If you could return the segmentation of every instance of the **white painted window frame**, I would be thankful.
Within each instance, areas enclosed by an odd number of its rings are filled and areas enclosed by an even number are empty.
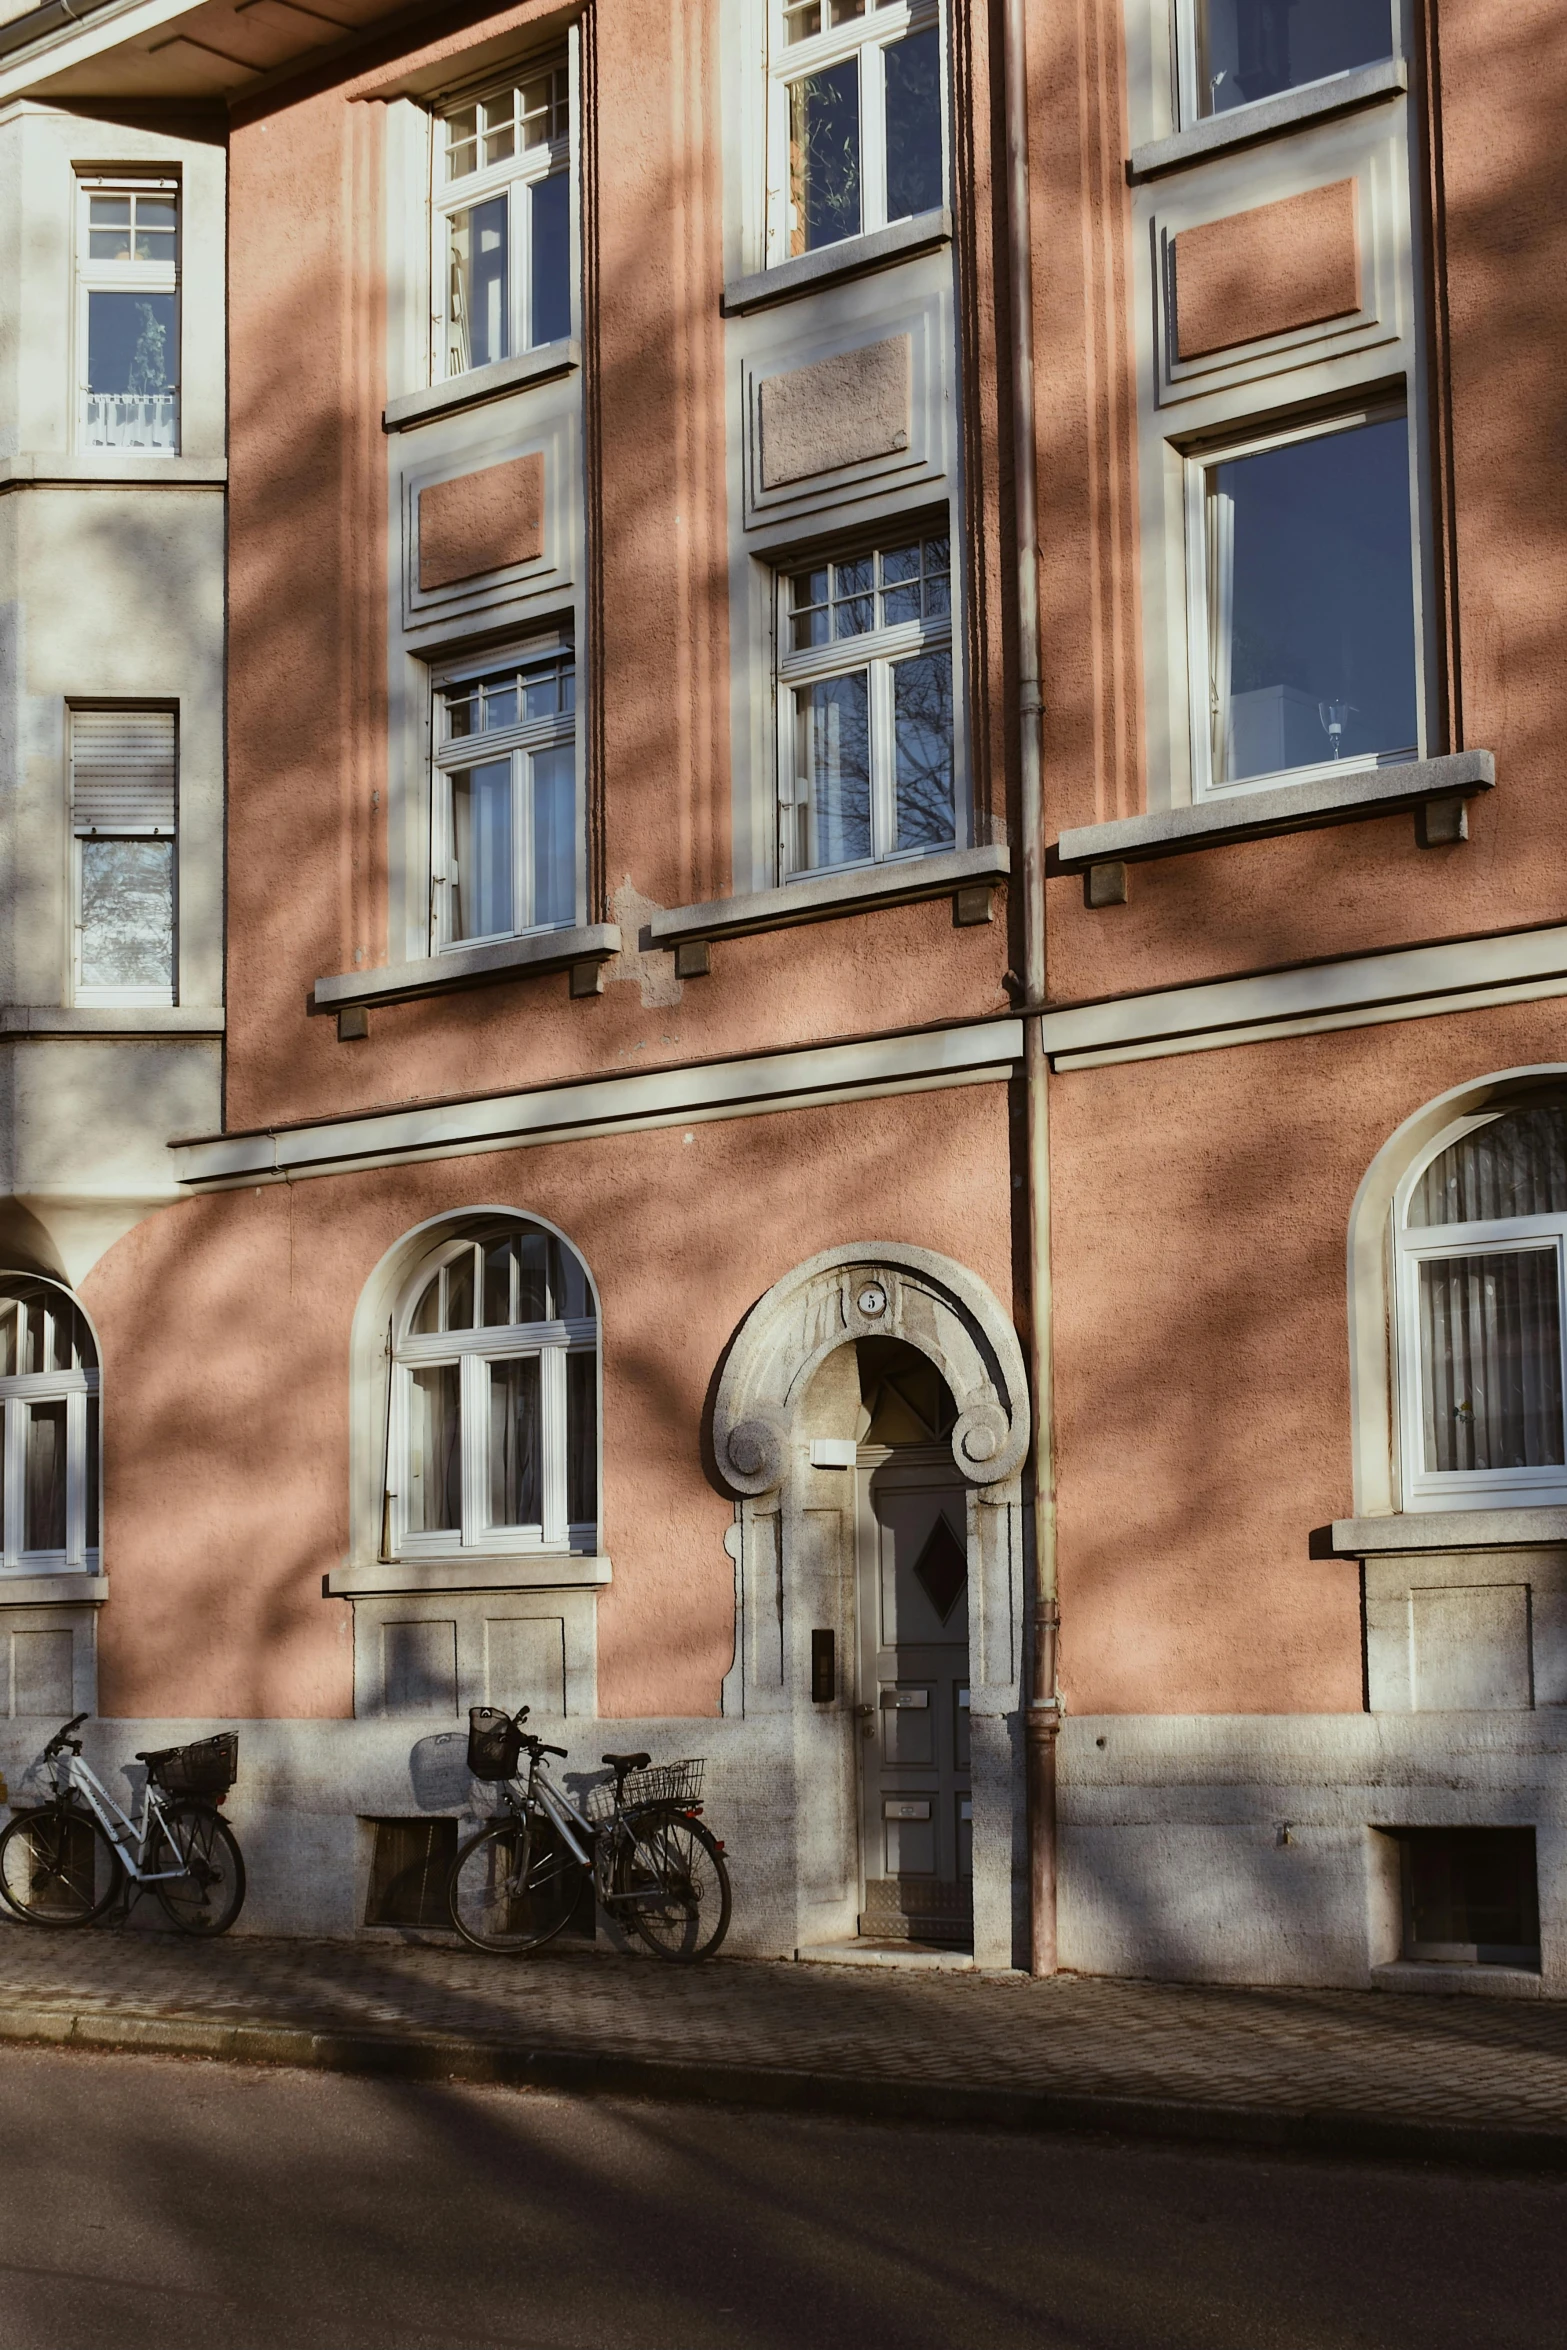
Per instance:
[[[956,569],[949,522],[942,526],[949,543],[949,616],[939,621],[913,620],[797,652],[790,650],[790,580],[807,568],[899,547],[940,533],[933,521],[917,522],[900,530],[894,517],[880,528],[847,541],[834,543],[779,566],[775,574],[774,621],[776,656],[775,727],[775,858],[778,883],[909,862],[972,845],[973,821],[967,766],[962,679],[955,637]],[[796,798],[795,690],[814,681],[868,669],[872,836],[872,858],[840,864],[791,866],[788,857],[790,818],[801,801]],[[895,663],[917,653],[948,650],[952,662],[954,838],[937,848],[897,848],[895,733],[892,673]]]
[[[597,1543],[597,1523],[571,1525],[567,1519],[566,1361],[568,1354],[591,1354],[597,1364],[599,1333],[595,1318],[417,1335],[408,1327],[430,1278],[475,1246],[472,1234],[456,1237],[424,1259],[401,1297],[393,1322],[386,1489],[386,1545],[389,1556],[408,1560],[593,1551]],[[488,1365],[532,1357],[540,1361],[542,1518],[538,1526],[498,1529],[485,1522],[488,1485]],[[420,1368],[458,1365],[461,1443],[462,1525],[454,1541],[453,1531],[412,1532],[408,1525],[410,1405],[413,1373]]]
[[[177,455],[182,447],[184,322],[181,283],[185,230],[183,185],[179,176],[123,171],[78,174],[76,181],[74,340],[74,428],[80,450],[95,455],[111,455],[133,463]],[[89,332],[89,296],[95,292],[172,294],[175,299],[174,399],[174,444],[172,450],[122,447],[87,440]],[[89,251],[90,200],[94,196],[143,195],[173,198],[177,212],[174,264],[95,261]]]
[[[1175,119],[1177,128],[1193,128],[1200,122],[1216,119],[1241,124],[1253,106],[1273,104],[1277,99],[1251,100],[1216,117],[1203,111],[1197,15],[1201,0],[1174,0],[1172,49],[1175,71]],[[1390,27],[1388,58],[1393,59],[1402,55],[1400,0],[1388,0]],[[1298,92],[1313,91],[1329,96],[1333,83],[1345,77],[1336,73],[1309,83],[1291,85],[1289,91],[1278,95],[1296,96]]]
[[[172,1006],[179,998],[180,936],[179,806],[180,727],[178,705],[142,703],[110,704],[84,701],[67,707],[68,786],[71,793],[72,1002],[84,1006]],[[82,981],[82,850],[85,839],[105,840],[164,839],[171,843],[172,946],[170,987],[90,986]],[[175,817],[171,825],[123,822],[109,829],[95,827],[85,831],[80,828],[75,801],[74,730],[77,713],[111,709],[132,712],[152,711],[174,717]]]
[[[1505,1102],[1485,1113],[1462,1118],[1445,1128],[1406,1171],[1395,1192],[1393,1226],[1395,1415],[1399,1433],[1402,1505],[1407,1512],[1567,1504],[1567,1464],[1496,1471],[1429,1471],[1425,1466],[1425,1403],[1420,1372],[1419,1269],[1421,1262],[1534,1248],[1552,1252],[1556,1262],[1563,1355],[1563,1396],[1567,1400],[1567,1213],[1410,1228],[1407,1223],[1410,1200],[1430,1164],[1456,1142],[1499,1119],[1512,1105]]]
[[[867,15],[790,45],[782,0],[768,0],[768,149],[765,261],[768,268],[792,258],[793,208],[790,154],[790,86],[806,76],[857,57],[860,64],[861,181],[861,236],[887,227],[884,51],[900,39],[935,26],[941,35],[942,168],[944,199],[950,201],[950,122],[948,44],[945,11],[938,0],[897,0],[889,7],[866,0]]]
[[[570,332],[576,331],[579,299],[578,282],[580,168],[578,45],[574,34],[568,45],[519,62],[510,72],[446,94],[433,117],[430,147],[430,383],[456,380],[465,370],[450,366],[450,217],[505,193],[508,200],[509,275],[508,298],[513,329],[509,357],[520,357],[537,348],[526,333],[531,311],[531,191],[536,184],[563,171],[568,181]],[[566,134],[451,182],[445,178],[446,123],[455,112],[489,101],[546,71],[566,76]]]
[[[578,724],[581,696],[574,690],[574,709],[489,735],[443,738],[443,693],[453,685],[494,674],[514,661],[521,665],[566,655],[575,663],[574,640],[569,632],[558,630],[517,640],[484,654],[432,666],[429,725],[431,769],[430,822],[431,857],[430,930],[432,953],[464,951],[502,937],[539,935],[583,921],[586,896],[586,846]],[[453,772],[510,758],[512,771],[513,907],[531,906],[533,886],[528,759],[537,751],[569,746],[573,757],[573,909],[566,923],[526,924],[512,932],[454,937],[451,910],[458,875],[450,777]]]
[[[3,1450],[4,1488],[3,1530],[0,1534],[0,1576],[29,1576],[56,1573],[97,1573],[101,1550],[102,1500],[99,1493],[100,1546],[87,1547],[88,1400],[100,1397],[100,1372],[94,1370],[62,1370],[0,1377],[0,1446]],[[66,1403],[66,1541],[64,1550],[26,1550],[21,1546],[25,1525],[26,1435],[31,1406],[63,1399]],[[43,1353],[50,1354],[55,1308],[46,1305]],[[75,1304],[60,1292],[66,1310],[88,1327]],[[100,1425],[99,1462],[102,1456]]]
[[[1356,399],[1305,420],[1271,426],[1264,420],[1237,427],[1189,452],[1183,458],[1187,667],[1193,802],[1227,800],[1256,791],[1302,785],[1425,758],[1429,741],[1425,554],[1423,540],[1424,499],[1419,470],[1420,434],[1404,398]],[[1209,514],[1208,475],[1221,464],[1360,426],[1396,420],[1405,421],[1414,641],[1417,743],[1394,751],[1331,759],[1231,781],[1215,779],[1214,736],[1220,690],[1217,675],[1217,650],[1228,615],[1218,586]]]

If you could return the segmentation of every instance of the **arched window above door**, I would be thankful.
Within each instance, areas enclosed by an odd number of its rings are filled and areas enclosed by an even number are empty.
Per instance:
[[[437,1234],[402,1293],[393,1320],[393,1378],[389,1402],[385,1528],[389,1552],[409,1558],[453,1553],[594,1550],[598,1532],[598,1318],[592,1285],[582,1261],[559,1235],[525,1218],[491,1218],[456,1224]]]
[[[1398,1190],[1395,1213],[1400,1418],[1406,1507],[1424,1509],[1567,1501],[1567,1428],[1563,1347],[1567,1314],[1567,1089],[1552,1086],[1497,1103],[1450,1126],[1411,1168]]]
[[[3,1573],[31,1575],[55,1571],[96,1571],[100,1552],[99,1445],[99,1364],[91,1328],[69,1293],[50,1281],[15,1277],[0,1280],[0,1489],[3,1493]]]

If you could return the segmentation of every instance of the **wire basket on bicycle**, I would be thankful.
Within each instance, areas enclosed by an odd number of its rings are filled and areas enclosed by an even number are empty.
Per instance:
[[[146,1762],[149,1780],[167,1794],[221,1799],[234,1784],[237,1774],[237,1733],[224,1733],[185,1746],[139,1753],[137,1759]]]
[[[620,1801],[625,1809],[665,1806],[684,1809],[701,1803],[706,1758],[688,1758],[674,1762],[629,1772],[620,1783]],[[609,1781],[589,1790],[583,1804],[587,1818],[596,1822],[611,1819],[616,1808],[617,1782]]]
[[[505,1709],[488,1706],[470,1707],[467,1766],[472,1777],[484,1782],[502,1782],[516,1777],[523,1735],[520,1725]]]

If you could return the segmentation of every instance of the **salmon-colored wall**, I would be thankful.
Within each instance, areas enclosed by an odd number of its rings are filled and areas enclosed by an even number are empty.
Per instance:
[[[703,1473],[702,1429],[710,1382],[723,1350],[756,1298],[802,1259],[839,1242],[882,1239],[942,1251],[984,1278],[1011,1309],[1007,1087],[987,1085],[222,1193],[194,1200],[139,1226],[101,1261],[82,1291],[101,1338],[104,1388],[105,1559],[113,1594],[100,1619],[100,1705],[107,1715],[343,1716],[353,1711],[349,1607],[321,1597],[321,1577],[341,1563],[348,1541],[349,1356],[354,1308],[374,1268],[394,1241],[432,1215],[508,1205],[552,1220],[578,1245],[600,1286],[604,1354],[604,1541],[616,1578],[600,1602],[600,1709],[612,1715],[713,1713],[733,1645],[733,1569],[721,1541],[734,1509]]]
[[[1310,1558],[1309,1534],[1353,1510],[1345,1255],[1351,1206],[1370,1161],[1406,1117],[1451,1086],[1511,1067],[1562,1060],[1566,1033],[1560,1003],[1544,1002],[1122,1065],[1061,1077],[1052,1090],[1052,1202],[1063,1683],[1075,1712],[1169,1713],[1358,1711],[1362,1703],[1360,1600],[1356,1563]]]

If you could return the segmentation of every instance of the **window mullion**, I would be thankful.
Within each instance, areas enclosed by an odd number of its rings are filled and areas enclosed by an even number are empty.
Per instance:
[[[466,1348],[460,1355],[460,1431],[462,1482],[462,1543],[465,1548],[477,1545],[487,1520],[488,1447],[487,1442],[488,1366],[476,1349]]]
[[[4,1553],[6,1566],[14,1566],[20,1557],[22,1530],[22,1438],[26,1417],[25,1405],[15,1396],[6,1399],[4,1406]]]
[[[566,1348],[559,1346],[541,1348],[541,1482],[542,1536],[545,1544],[562,1543],[567,1539],[566,1496]]]
[[[513,357],[532,349],[532,260],[531,213],[533,178],[514,178],[508,190],[508,231],[510,247],[510,298],[512,304],[508,356]]]
[[[531,772],[531,758],[528,749],[520,748],[512,753],[513,858],[514,868],[514,902],[519,930],[528,930],[534,924],[536,901],[533,867],[533,838]]]
[[[893,684],[891,660],[883,658],[870,662],[869,677],[871,794],[872,802],[872,855],[878,863],[894,852],[897,842]]]
[[[861,170],[862,180],[861,232],[870,232],[887,225],[887,200],[884,44],[876,40],[865,43],[860,52]]]
[[[66,1399],[65,1496],[65,1555],[67,1568],[80,1570],[85,1562],[86,1492],[86,1397],[84,1389],[69,1394]]]

